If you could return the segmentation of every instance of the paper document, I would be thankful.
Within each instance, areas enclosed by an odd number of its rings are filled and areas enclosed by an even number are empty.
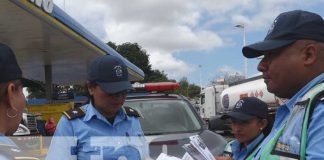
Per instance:
[[[181,159],[176,157],[170,156],[164,153],[161,153],[156,160],[181,160]]]
[[[186,152],[183,156],[181,160],[195,160]]]
[[[212,155],[210,151],[201,138],[197,135],[189,137],[191,143],[183,145],[183,147],[190,156],[195,160],[215,160],[214,156]]]
[[[195,135],[190,137],[189,136],[190,141],[188,144],[184,144],[182,147],[184,148],[186,152],[181,159],[176,157],[170,156],[164,153],[161,153],[156,160],[215,160],[214,156],[212,154],[201,138],[197,135]]]

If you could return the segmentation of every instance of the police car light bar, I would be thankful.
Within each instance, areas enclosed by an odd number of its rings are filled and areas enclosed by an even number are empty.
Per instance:
[[[138,83],[133,84],[133,88],[136,89],[144,89],[146,91],[167,91],[174,90],[180,88],[180,85],[178,83],[174,82],[158,82],[156,83],[146,83],[142,84]]]

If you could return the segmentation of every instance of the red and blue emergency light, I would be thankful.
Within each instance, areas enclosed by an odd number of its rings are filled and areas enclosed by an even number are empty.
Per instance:
[[[180,85],[178,83],[174,82],[158,82],[156,83],[147,83],[141,84],[137,83],[133,84],[134,89],[140,89],[140,90],[142,89],[149,92],[155,91],[159,92],[160,91],[169,91],[174,90],[180,88]]]

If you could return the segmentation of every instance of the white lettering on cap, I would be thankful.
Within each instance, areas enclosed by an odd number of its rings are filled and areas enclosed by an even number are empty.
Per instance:
[[[277,19],[279,18],[276,18],[269,29],[267,35],[268,35],[273,31],[274,27],[276,24],[278,20]]]
[[[244,102],[244,100],[240,100],[236,103],[235,108],[237,108],[238,109],[242,107],[242,105]]]
[[[118,65],[113,68],[115,71],[116,76],[118,77],[122,77],[123,75],[123,73],[122,66]]]

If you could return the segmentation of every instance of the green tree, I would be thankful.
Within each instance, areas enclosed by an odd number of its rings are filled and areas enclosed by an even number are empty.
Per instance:
[[[131,62],[142,69],[144,73],[150,73],[152,70],[151,65],[149,61],[149,56],[144,49],[143,49],[136,43],[131,43],[127,42],[117,46],[117,52],[119,53],[126,58]]]
[[[180,94],[185,96],[188,97],[189,95],[188,88],[189,90],[188,86],[189,88],[189,83],[186,77],[182,77],[179,81],[180,88],[176,90],[175,91],[176,94]]]
[[[169,81],[166,74],[162,71],[158,70],[153,70],[151,65],[149,61],[149,56],[146,51],[146,50],[141,47],[138,43],[129,43],[131,42],[124,43],[120,45],[117,45],[113,42],[108,42],[107,45],[108,45],[114,49],[124,57],[137,66],[141,69],[142,69],[145,74],[145,77],[143,82],[156,82]]]
[[[194,84],[190,84],[188,90],[188,98],[192,99],[193,98],[201,96],[200,95],[200,87]]]
[[[181,94],[189,98],[190,99],[192,99],[196,97],[199,97],[200,93],[200,87],[194,84],[190,84],[187,78],[186,77],[182,77],[179,81],[178,84],[179,82],[180,88],[174,92],[177,92],[175,93]]]
[[[110,41],[106,44],[112,48],[112,49],[117,50],[117,46],[116,43]]]
[[[165,71],[153,70],[148,72],[146,77],[145,82],[160,82],[173,81],[168,79],[166,74],[163,72]]]

